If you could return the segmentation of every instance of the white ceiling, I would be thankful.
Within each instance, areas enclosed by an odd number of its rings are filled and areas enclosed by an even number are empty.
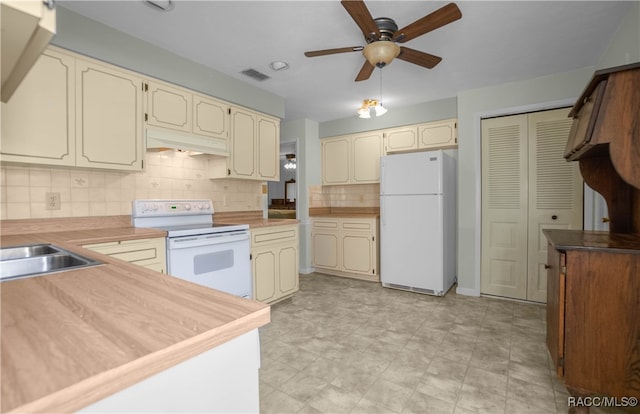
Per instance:
[[[339,1],[187,1],[176,1],[173,11],[161,13],[138,1],[57,1],[64,7],[219,71],[286,98],[286,120],[308,118],[320,122],[354,116],[363,98],[377,98],[380,92],[380,74],[378,68],[367,82],[353,82],[365,59],[360,52],[310,58],[303,56],[304,51],[361,45],[365,44],[360,31]],[[462,13],[462,19],[406,43],[407,47],[442,56],[442,63],[430,70],[397,59],[382,70],[382,92],[384,105],[389,109],[455,96],[460,91],[547,75],[595,65],[632,2],[596,1],[456,1]],[[437,1],[365,1],[373,17],[392,17],[401,28],[447,3]],[[239,73],[251,67],[272,77],[260,83]],[[269,67],[269,63],[278,59],[290,64],[289,70],[274,72]]]

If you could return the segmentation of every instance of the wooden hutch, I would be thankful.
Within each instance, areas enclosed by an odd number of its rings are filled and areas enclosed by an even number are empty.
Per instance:
[[[595,72],[593,78],[571,111],[574,121],[564,156],[569,161],[578,161],[585,182],[605,198],[609,213],[610,232],[563,230],[543,230],[549,241],[548,256],[547,317],[547,345],[557,372],[573,396],[599,396],[614,397],[624,401],[623,397],[640,397],[640,63]],[[569,413],[588,412],[588,407],[569,407]]]

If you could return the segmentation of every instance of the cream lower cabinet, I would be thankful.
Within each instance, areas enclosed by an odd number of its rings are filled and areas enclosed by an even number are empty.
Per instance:
[[[166,245],[165,238],[150,238],[146,239],[123,240],[119,241],[84,245],[82,247],[90,250],[123,260],[127,262],[151,269],[163,273],[167,273],[166,268]]]
[[[380,158],[383,154],[383,133],[375,132],[324,139],[321,142],[322,174],[322,185],[360,184],[379,183],[380,179],[379,170]]]
[[[379,228],[377,218],[336,218],[318,217],[312,219],[312,229],[311,233],[313,265],[318,272],[372,281],[380,281],[378,272],[379,266],[378,262],[379,252]]]
[[[253,284],[253,295],[256,300],[267,303],[273,303],[284,299],[297,292],[299,287],[298,236],[298,225],[296,224],[251,229],[251,253]]]
[[[1,161],[48,165],[73,166],[119,170],[142,171],[144,154],[142,135],[142,80],[133,73],[52,47],[46,50],[17,89],[8,103],[2,105]]]

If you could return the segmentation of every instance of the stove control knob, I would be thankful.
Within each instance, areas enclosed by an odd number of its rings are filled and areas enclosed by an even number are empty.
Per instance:
[[[185,203],[184,208],[186,211],[190,211],[192,206],[190,205],[192,204],[186,204]]]

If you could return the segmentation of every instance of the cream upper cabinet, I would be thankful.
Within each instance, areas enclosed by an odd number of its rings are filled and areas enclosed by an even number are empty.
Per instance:
[[[130,72],[119,70],[111,66],[104,65],[78,59],[76,63],[76,166],[127,170],[141,170],[143,157],[142,88],[142,79]]]
[[[379,183],[379,162],[383,147],[382,132],[375,132],[324,139],[321,142],[322,174],[322,181],[323,185]]]
[[[447,120],[426,123],[418,126],[418,149],[439,148],[453,146],[457,146],[457,119],[449,119]]]
[[[210,137],[227,139],[229,135],[229,105],[224,102],[216,100],[212,98],[194,94],[193,97],[193,133]]]
[[[414,150],[418,148],[418,126],[408,126],[399,128],[384,130],[384,150],[385,154],[397,151],[401,151]]]
[[[256,145],[256,119],[253,112],[240,108],[231,108],[231,130],[232,134],[231,145],[231,154],[229,158],[229,177],[236,178],[252,178],[256,177],[255,161]]]
[[[266,181],[280,181],[280,165],[279,161],[280,139],[279,120],[244,108],[232,107],[230,111],[230,156],[224,160],[220,158],[209,160],[210,178],[239,178]]]
[[[56,31],[56,12],[53,1],[31,0],[1,0],[0,5],[0,13],[2,33],[0,51],[1,79],[0,96],[2,102],[8,102],[12,95],[34,65]]]
[[[258,178],[269,181],[279,181],[280,171],[280,167],[279,154],[280,150],[279,145],[279,121],[273,118],[257,115],[256,120],[257,129],[256,146],[256,166]]]
[[[32,164],[59,165],[135,171],[142,170],[143,151],[142,130],[142,81],[132,73],[56,48],[49,48],[44,52],[8,103],[2,105],[2,161],[20,162]]]
[[[189,91],[160,82],[153,81],[149,81],[147,88],[147,124],[180,131],[188,132],[192,132],[192,95]]]
[[[251,229],[251,251],[254,299],[262,302],[273,303],[290,296],[297,291],[299,286],[298,240],[298,224]]]
[[[380,179],[380,158],[382,155],[383,145],[383,138],[381,133],[377,132],[361,134],[352,137],[351,176],[351,182],[354,184],[375,183],[379,183]]]
[[[379,249],[378,238],[379,227],[377,218],[345,218],[313,217],[312,222],[311,240],[312,244],[312,262],[317,271],[334,275],[373,281],[379,281],[378,268]]]
[[[0,149],[0,156],[2,161],[22,162],[26,163],[71,166],[75,165],[75,113],[74,109],[75,95],[75,60],[71,56],[51,50],[48,50],[41,56],[7,103],[2,103],[2,129]]]
[[[348,184],[350,180],[350,162],[351,142],[349,137],[339,137],[335,138],[323,139],[321,143],[322,173],[322,185],[343,184]]]

